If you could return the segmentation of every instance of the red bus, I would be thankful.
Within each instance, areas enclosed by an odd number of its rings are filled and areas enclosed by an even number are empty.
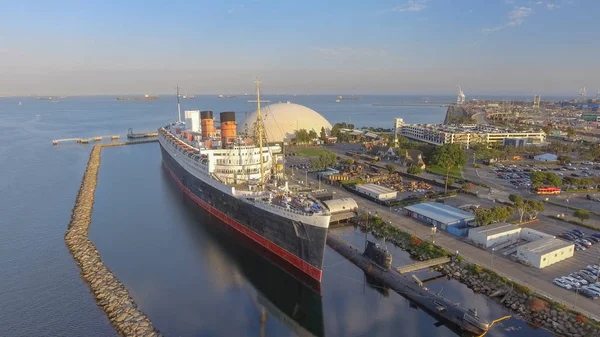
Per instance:
[[[537,189],[536,193],[540,195],[556,194],[556,195],[560,194],[561,190],[560,188],[554,187],[540,187],[542,188],[537,188]]]

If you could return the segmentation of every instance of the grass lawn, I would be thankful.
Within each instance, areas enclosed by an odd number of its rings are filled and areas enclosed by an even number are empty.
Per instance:
[[[288,151],[290,152],[294,152],[298,155],[300,156],[311,157],[317,157],[322,153],[332,152],[331,151],[320,147],[306,147],[302,148],[293,148],[295,149]]]
[[[433,174],[444,176],[446,175],[446,169],[442,167],[434,165],[429,165],[427,166],[426,167],[426,171]],[[461,176],[462,168],[460,167],[454,167],[449,171],[449,176],[456,179],[462,179],[462,174]]]

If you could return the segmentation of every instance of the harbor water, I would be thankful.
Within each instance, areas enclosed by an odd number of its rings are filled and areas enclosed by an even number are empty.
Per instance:
[[[256,251],[235,240],[219,223],[186,199],[162,168],[158,143],[103,149],[90,234],[106,264],[129,290],[139,306],[166,336],[244,336],[255,335],[278,336],[399,336],[453,336],[457,334],[422,311],[414,309],[406,299],[367,280],[361,270],[327,247],[321,295],[316,293],[260,256]],[[144,102],[117,102],[111,97],[63,98],[56,103],[28,98],[0,98],[0,199],[0,323],[0,336],[116,336],[105,314],[97,306],[65,245],[63,238],[92,144],[51,144],[52,139],[120,134],[123,138],[130,127],[137,131],[151,131],[177,117],[173,98]],[[410,123],[437,123],[442,121],[446,109],[439,106],[453,99],[429,97],[430,106],[375,106],[371,104],[422,103],[422,97],[364,96],[362,100],[335,102],[336,96],[268,97],[272,101],[290,101],[307,106],[321,113],[332,123],[344,121],[360,126],[391,127],[394,118],[401,117]],[[429,283],[428,287],[467,307],[477,307],[481,316],[490,320],[508,314],[506,309],[453,280],[439,279]],[[244,96],[233,99],[200,96],[194,100],[182,100],[182,110],[211,109],[215,111],[237,111],[239,121],[255,108]],[[514,317],[494,327],[487,336],[546,336],[551,335]],[[364,234],[352,227],[332,230],[358,247],[364,246]],[[412,262],[406,252],[389,245],[394,257],[394,266]]]

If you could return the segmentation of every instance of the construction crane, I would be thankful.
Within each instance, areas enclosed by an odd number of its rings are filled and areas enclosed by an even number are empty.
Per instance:
[[[465,103],[465,95],[460,86],[459,84],[458,89],[458,93],[456,105],[460,105],[464,103]]]
[[[600,100],[600,91],[599,89],[596,96],[596,100]]]

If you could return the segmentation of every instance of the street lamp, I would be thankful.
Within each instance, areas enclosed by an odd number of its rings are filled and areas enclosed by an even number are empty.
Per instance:
[[[367,221],[365,227],[365,250],[367,246],[368,236],[368,230],[369,222],[371,217],[371,213],[369,210]]]
[[[494,259],[493,261],[495,248],[496,247],[492,248],[491,262],[491,266],[493,269],[493,263]]]
[[[595,282],[598,282],[598,280],[600,277],[600,268],[599,267],[597,273],[596,275],[596,279]],[[597,249],[599,253],[599,266],[600,267],[600,248],[597,248]]]

